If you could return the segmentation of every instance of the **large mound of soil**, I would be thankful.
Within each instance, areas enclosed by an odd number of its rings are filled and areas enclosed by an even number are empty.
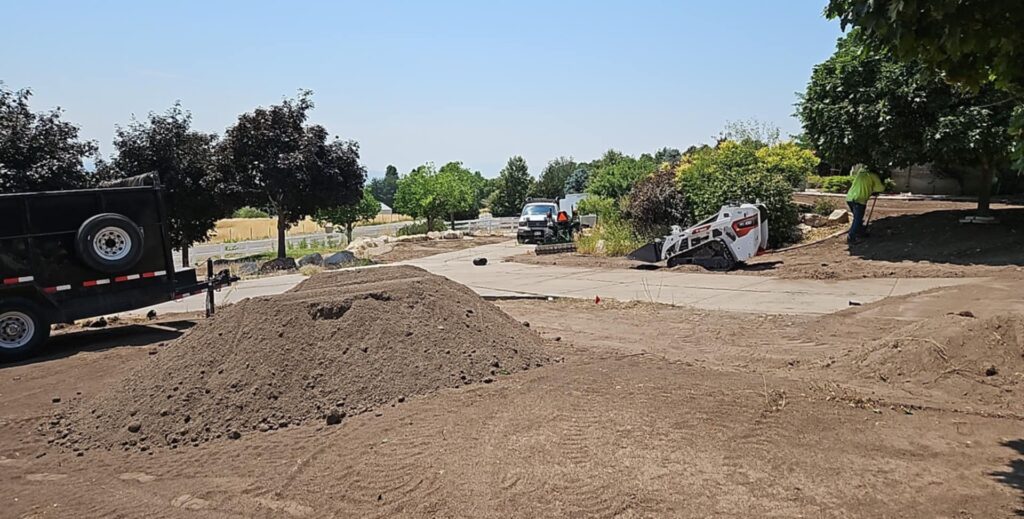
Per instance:
[[[1024,315],[1017,313],[1006,313],[979,320],[970,315],[952,314],[925,320],[895,331],[883,339],[870,343],[868,348],[852,354],[839,365],[862,376],[891,384],[913,393],[931,392],[951,397],[958,401],[991,409],[1018,412],[1024,410],[1019,393],[1024,377]]]
[[[463,286],[413,267],[404,266],[318,274],[283,295],[246,300],[225,309],[152,357],[147,366],[51,423],[55,444],[83,448],[118,448],[147,450],[152,447],[194,445],[220,438],[231,438],[301,424],[335,424],[342,418],[443,388],[458,387],[547,363],[542,338]]]

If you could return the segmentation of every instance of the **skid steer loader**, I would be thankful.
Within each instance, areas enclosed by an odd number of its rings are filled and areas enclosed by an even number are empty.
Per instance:
[[[686,264],[695,264],[712,271],[728,271],[766,249],[768,242],[768,214],[765,205],[758,204],[729,204],[722,207],[717,214],[685,230],[678,226],[673,226],[670,234],[646,245],[627,255],[629,259],[650,263],[665,262],[670,267]]]

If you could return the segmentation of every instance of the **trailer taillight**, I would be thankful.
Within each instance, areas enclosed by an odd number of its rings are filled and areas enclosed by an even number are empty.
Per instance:
[[[742,237],[758,227],[758,215],[754,215],[736,221],[732,223],[732,228],[738,237]]]

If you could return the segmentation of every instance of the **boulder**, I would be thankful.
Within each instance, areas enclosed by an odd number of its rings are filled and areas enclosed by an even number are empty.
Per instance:
[[[844,224],[849,223],[850,219],[849,212],[845,210],[841,209],[837,209],[830,214],[827,218],[828,225],[840,225]]]
[[[431,231],[426,234],[426,235],[428,239],[432,240],[436,240],[441,238],[441,232],[435,231]]]
[[[322,264],[327,267],[340,267],[355,262],[357,257],[350,251],[341,251],[330,255],[323,259]]]
[[[461,239],[464,233],[462,231],[452,230],[446,230],[441,233],[441,239],[450,240],[457,239]]]
[[[318,266],[323,264],[323,258],[321,254],[314,252],[314,253],[306,255],[299,259],[298,264],[300,266],[310,265],[314,265]]]
[[[802,235],[806,234],[812,231],[814,229],[811,226],[806,224],[801,223],[797,225],[797,229],[801,234]]]
[[[282,271],[295,270],[297,267],[296,261],[292,258],[285,257],[287,258],[279,258],[263,263],[259,268],[259,273],[268,273]]]
[[[405,242],[418,242],[427,241],[428,239],[427,234],[418,234],[414,235],[400,236],[395,239],[395,241],[400,243]]]
[[[813,213],[805,213],[800,215],[800,223],[807,225],[811,227],[821,227],[826,225],[829,223],[827,217],[819,214]]]
[[[238,265],[235,272],[239,275],[251,275],[255,274],[259,272],[259,265],[255,262],[246,262]]]

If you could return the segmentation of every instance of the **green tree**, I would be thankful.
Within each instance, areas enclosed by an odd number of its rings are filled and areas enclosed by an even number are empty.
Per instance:
[[[425,218],[427,222],[427,229],[434,229],[435,220],[469,210],[472,206],[475,193],[475,177],[456,162],[447,164],[441,171],[436,170],[432,164],[423,164],[399,180],[395,200],[395,210],[415,218]]]
[[[373,220],[381,212],[381,204],[374,196],[369,188],[364,188],[362,198],[355,204],[342,205],[319,209],[314,217],[321,225],[330,224],[344,228],[348,242],[353,241],[353,231],[356,223]]]
[[[441,181],[452,191],[449,196],[450,206],[446,214],[453,227],[456,220],[466,220],[478,218],[481,205],[480,193],[482,189],[480,182],[482,175],[470,172],[461,162],[454,161],[446,164],[438,171]]]
[[[806,140],[827,163],[845,166],[861,163],[880,173],[914,164],[935,163],[939,165],[975,167],[980,171],[979,213],[987,213],[992,179],[995,172],[1008,167],[1013,144],[1008,135],[1012,106],[1000,101],[1006,97],[988,84],[975,91],[949,84],[922,63],[898,61],[891,53],[877,48],[863,38],[858,29],[838,42],[836,54],[814,68],[810,82],[798,105],[798,114],[802,121]]]
[[[29,106],[31,91],[27,89],[16,91],[7,90],[0,81],[0,193],[66,189],[84,187],[90,180],[83,166],[83,159],[94,156],[97,150],[95,143],[79,141],[78,127],[61,119],[62,113],[59,109],[41,113],[33,113]]]
[[[573,193],[584,193],[589,183],[589,172],[586,165],[578,164],[574,171],[567,178],[565,183],[564,192],[568,194]]]
[[[113,170],[103,176],[129,177],[156,171],[163,187],[167,211],[170,241],[181,250],[182,265],[189,265],[189,249],[193,243],[206,241],[217,220],[229,216],[234,209],[229,200],[218,195],[216,187],[219,183],[215,154],[216,135],[191,130],[191,113],[182,109],[178,102],[164,114],[150,113],[146,121],[132,120],[126,127],[116,127],[114,143],[116,154],[109,165]]]
[[[369,187],[374,197],[382,203],[392,207],[394,203],[394,197],[397,190],[397,184],[399,176],[397,168],[392,165],[388,165],[384,177],[372,179],[369,183]]]
[[[285,233],[289,226],[322,208],[355,203],[361,198],[366,169],[359,164],[359,145],[353,141],[328,140],[328,132],[323,126],[307,124],[308,113],[313,107],[310,91],[302,91],[296,99],[286,99],[281,103],[240,115],[236,124],[228,129],[220,149],[225,184],[241,204],[271,208],[278,220],[278,258],[286,256]]]
[[[657,169],[657,165],[651,155],[645,155],[638,159],[620,154],[613,150],[606,153],[604,157],[598,161],[592,172],[587,190],[590,194],[618,199],[628,194],[636,182],[653,174]]]
[[[496,190],[492,198],[491,205],[492,213],[496,216],[511,216],[519,214],[524,205],[534,181],[530,174],[525,160],[520,156],[513,156],[499,175]]]
[[[654,154],[654,162],[659,165],[663,164],[667,164],[674,167],[682,160],[682,154],[679,149],[673,148],[663,147]]]
[[[571,158],[559,157],[549,162],[542,172],[537,181],[533,186],[531,192],[531,196],[540,198],[557,199],[563,198],[566,193],[565,190],[567,179],[578,167],[577,163]]]
[[[989,84],[1006,94],[999,102],[1012,106],[1013,118],[1009,126],[1012,139],[1011,153],[1017,160],[1016,169],[1024,169],[1024,68],[1022,61],[1024,50],[1024,3],[1017,1],[930,0],[926,2],[857,0],[830,0],[825,15],[840,20],[844,28],[855,26],[876,49],[895,53],[896,57],[908,63],[921,63],[930,68],[940,71],[947,80],[965,85],[975,90]]]

